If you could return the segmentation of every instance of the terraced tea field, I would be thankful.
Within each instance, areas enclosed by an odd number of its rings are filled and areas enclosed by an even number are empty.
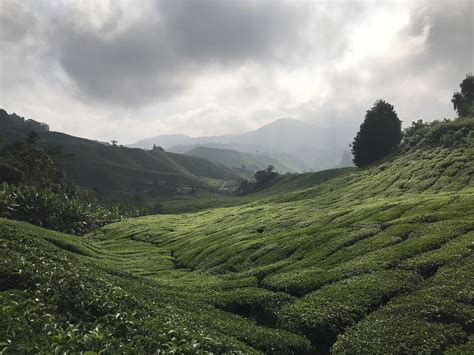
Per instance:
[[[363,170],[343,169],[336,171],[286,176],[265,192],[230,201],[234,206],[205,209],[200,212],[142,217],[106,226],[85,237],[70,236],[14,221],[0,220],[1,253],[0,296],[0,345],[6,353],[104,351],[108,353],[133,351],[151,353],[156,351],[186,353],[206,352],[283,353],[474,353],[474,147],[416,149],[390,158],[375,166]]]

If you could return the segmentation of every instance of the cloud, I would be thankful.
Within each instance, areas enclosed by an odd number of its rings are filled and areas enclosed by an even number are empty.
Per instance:
[[[473,71],[473,3],[469,0],[455,0],[447,2],[417,1],[319,1],[315,2],[219,0],[142,0],[139,7],[134,0],[73,1],[69,0],[1,0],[0,5],[0,105],[19,114],[50,123],[53,129],[104,140],[115,139],[126,142],[163,133],[182,133],[194,135],[232,133],[252,129],[281,117],[293,117],[326,126],[359,126],[366,111],[380,97],[392,103],[406,124],[415,119],[434,119],[453,116],[450,97],[466,74]]]
[[[258,2],[205,0],[201,1],[157,1],[132,22],[121,26],[124,10],[111,12],[107,19],[107,30],[95,28],[86,21],[77,20],[79,11],[72,11],[56,28],[54,39],[60,64],[77,85],[80,93],[86,98],[106,101],[117,105],[140,105],[154,100],[162,101],[187,88],[189,83],[211,66],[217,66],[227,69],[241,65],[247,61],[275,61],[298,40],[297,32],[299,25],[305,22],[305,13],[301,6],[294,7],[285,2]]]

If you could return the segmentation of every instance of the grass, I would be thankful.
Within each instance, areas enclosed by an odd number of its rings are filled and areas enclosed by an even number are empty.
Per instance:
[[[361,170],[347,169],[282,177],[267,191],[244,197],[223,196],[218,203],[212,194],[169,201],[169,211],[188,211],[184,213],[143,217],[105,226],[84,237],[75,237],[4,219],[0,220],[1,287],[0,344],[6,353],[67,351],[154,352],[159,349],[185,353],[205,352],[282,353],[464,353],[472,351],[474,308],[472,289],[474,224],[473,146],[454,148],[431,147],[399,153],[376,165]]]

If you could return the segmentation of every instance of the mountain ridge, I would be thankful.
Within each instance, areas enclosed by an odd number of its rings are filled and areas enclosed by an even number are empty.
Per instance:
[[[15,114],[10,115],[4,110],[0,110],[0,127],[3,132],[5,145],[24,140],[33,129],[38,133],[39,137],[37,144],[45,148],[53,146],[58,150],[55,159],[60,167],[78,184],[94,190],[100,194],[108,194],[120,192],[129,194],[138,193],[157,195],[167,195],[172,194],[184,187],[201,189],[216,190],[226,181],[236,184],[243,178],[239,173],[221,164],[213,162],[201,157],[188,156],[171,152],[162,151],[158,149],[148,150],[124,147],[77,137],[59,132],[49,131],[49,126],[43,123],[23,118]]]
[[[232,149],[245,153],[262,154],[277,160],[284,165],[295,171],[321,170],[340,166],[343,161],[343,155],[349,150],[348,146],[354,135],[355,129],[348,127],[321,127],[292,118],[281,118],[252,131],[231,135],[199,137],[192,137],[184,135],[167,135],[148,138],[129,145],[129,147],[138,147],[144,149],[150,148],[155,144],[169,150],[183,153],[199,145],[215,148]],[[287,155],[282,162],[280,155]]]

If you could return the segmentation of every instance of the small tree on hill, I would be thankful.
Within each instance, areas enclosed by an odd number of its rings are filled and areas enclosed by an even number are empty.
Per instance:
[[[382,100],[378,100],[371,109],[367,111],[364,122],[361,124],[360,129],[355,138],[352,144],[353,162],[358,167],[365,166],[380,159],[394,151],[400,143],[402,138],[401,122],[398,117],[392,105]]]
[[[455,110],[460,118],[471,116],[474,116],[474,77],[472,74],[468,74],[464,80],[460,84],[461,91],[453,94],[452,101]]]
[[[268,183],[271,180],[278,175],[274,170],[275,169],[273,165],[269,165],[265,170],[257,171],[254,175],[255,180],[255,184],[254,186],[256,190],[261,189],[265,187]]]

